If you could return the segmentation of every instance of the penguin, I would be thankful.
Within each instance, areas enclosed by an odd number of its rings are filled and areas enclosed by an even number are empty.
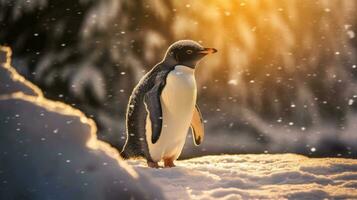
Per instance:
[[[126,132],[127,136],[125,144],[120,154],[125,159],[136,157],[145,157],[148,167],[157,168],[162,167],[157,163],[164,160],[164,167],[175,167],[174,161],[180,156],[185,142],[187,133],[190,127],[195,145],[201,145],[204,135],[204,127],[201,113],[196,103],[197,93],[196,81],[194,75],[198,62],[207,55],[218,51],[213,48],[205,48],[200,44],[192,40],[180,40],[170,45],[166,52],[163,60],[156,65],[146,74],[142,78],[133,90],[128,102],[126,117]]]

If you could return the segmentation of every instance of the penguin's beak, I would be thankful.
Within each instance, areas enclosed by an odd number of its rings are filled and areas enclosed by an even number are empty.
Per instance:
[[[204,48],[203,50],[199,51],[200,54],[204,54],[204,55],[216,53],[217,51],[217,49],[213,48]]]

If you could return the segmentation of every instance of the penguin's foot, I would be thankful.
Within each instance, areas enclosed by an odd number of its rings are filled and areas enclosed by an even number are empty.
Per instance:
[[[147,163],[148,167],[153,168],[160,168],[159,164],[158,163],[158,162],[147,161]]]
[[[177,165],[174,164],[174,160],[170,158],[166,159],[164,159],[164,167],[167,168],[175,167]]]

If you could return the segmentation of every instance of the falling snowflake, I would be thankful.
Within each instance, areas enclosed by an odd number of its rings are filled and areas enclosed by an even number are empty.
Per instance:
[[[237,85],[238,83],[239,82],[235,79],[232,79],[228,81],[228,84],[231,85]]]
[[[348,105],[352,106],[350,105],[353,105],[354,101],[353,99],[349,99],[348,104]]]

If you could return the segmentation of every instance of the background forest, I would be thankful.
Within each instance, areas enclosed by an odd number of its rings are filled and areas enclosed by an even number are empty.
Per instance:
[[[200,0],[194,1],[180,0],[75,0],[0,0],[0,44],[11,46],[14,56],[12,65],[23,75],[40,87],[48,98],[68,103],[84,112],[98,124],[100,139],[107,141],[120,150],[125,142],[125,112],[128,99],[132,89],[142,76],[155,64],[161,60],[167,47],[173,42],[180,39],[192,39],[218,49],[219,53],[202,61],[196,73],[198,84],[198,101],[206,123],[206,139],[200,147],[194,147],[189,134],[183,157],[212,154],[231,153],[274,153],[293,152],[313,156],[330,156],[357,157],[357,102],[356,22],[356,3],[352,0],[246,0]]]

